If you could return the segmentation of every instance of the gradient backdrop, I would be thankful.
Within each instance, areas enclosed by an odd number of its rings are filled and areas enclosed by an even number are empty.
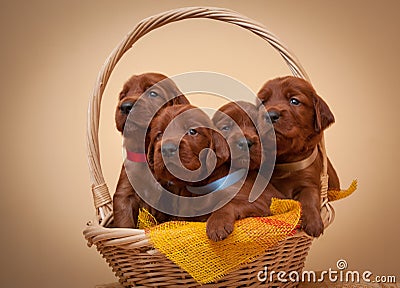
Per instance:
[[[166,10],[186,6],[217,6],[233,9],[264,24],[295,52],[308,73],[317,91],[328,102],[338,121],[326,133],[328,153],[338,172],[344,187],[357,177],[360,189],[352,196],[334,204],[337,214],[335,222],[313,245],[306,263],[306,269],[323,270],[336,267],[336,260],[345,259],[351,270],[370,270],[376,275],[396,275],[400,282],[399,168],[399,95],[400,1],[201,1],[192,0],[178,1],[88,0],[33,1],[7,0],[0,3],[1,67],[0,87],[1,163],[0,185],[1,189],[1,287],[64,287],[85,288],[116,281],[110,269],[94,248],[88,248],[82,234],[86,222],[94,217],[86,157],[85,134],[87,102],[99,70],[109,53],[141,19]],[[249,32],[232,25],[208,20],[189,20],[163,27],[142,38],[117,66],[106,89],[102,108],[100,134],[103,170],[110,189],[114,191],[121,162],[121,140],[114,126],[113,114],[118,93],[123,83],[131,74],[149,71],[158,71],[170,75],[199,70],[213,71],[226,74],[240,80],[256,92],[266,80],[276,76],[289,74],[289,70],[276,52],[262,40]]]

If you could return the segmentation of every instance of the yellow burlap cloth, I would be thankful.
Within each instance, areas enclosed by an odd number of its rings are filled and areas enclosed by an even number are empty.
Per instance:
[[[141,211],[139,218],[139,228],[144,229],[153,245],[168,258],[188,273],[199,283],[207,283],[215,281],[241,265],[249,262],[253,259],[264,254],[268,250],[295,233],[298,226],[301,214],[301,206],[299,202],[292,200],[273,199],[270,209],[273,215],[268,217],[252,217],[236,221],[233,233],[225,240],[218,242],[210,241],[206,234],[206,222],[185,222],[181,221],[169,222],[157,225],[154,218],[145,211]],[[348,196],[356,190],[357,182],[353,182],[347,190],[335,191],[328,191],[329,201],[341,199]]]

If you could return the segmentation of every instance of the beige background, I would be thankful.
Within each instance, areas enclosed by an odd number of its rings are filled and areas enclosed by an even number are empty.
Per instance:
[[[370,270],[376,275],[397,275],[399,282],[400,236],[398,209],[400,200],[398,165],[400,161],[399,144],[399,81],[400,21],[398,15],[400,5],[398,1],[175,1],[70,1],[9,1],[1,1],[0,18],[1,43],[0,47],[1,73],[0,84],[1,166],[1,283],[1,287],[92,287],[96,284],[116,281],[113,274],[94,248],[87,248],[82,232],[86,222],[94,217],[86,158],[85,133],[87,101],[99,70],[107,56],[137,22],[156,13],[177,7],[203,5],[231,8],[264,24],[296,53],[320,95],[328,102],[338,121],[327,132],[328,152],[345,187],[356,177],[359,181],[359,189],[352,197],[334,204],[337,214],[336,221],[313,246],[306,263],[306,269],[323,270],[336,267],[336,260],[345,259],[352,270]],[[207,20],[189,20],[164,27],[146,36],[122,60],[115,70],[105,94],[102,111],[100,133],[103,169],[110,188],[114,190],[121,158],[121,142],[113,122],[113,112],[117,95],[123,83],[132,74],[156,70],[171,75],[198,70],[214,71],[238,78],[255,92],[269,78],[290,73],[281,58],[261,39],[242,29],[223,23]]]

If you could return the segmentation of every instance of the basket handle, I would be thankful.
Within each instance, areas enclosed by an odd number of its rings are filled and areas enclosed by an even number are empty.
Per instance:
[[[152,16],[141,21],[124,39],[113,51],[107,59],[98,75],[92,96],[90,99],[88,111],[87,134],[88,159],[92,185],[92,192],[97,215],[102,220],[107,215],[112,212],[112,199],[102,173],[100,161],[100,157],[98,133],[99,124],[100,108],[102,96],[113,69],[121,58],[134,44],[138,40],[149,32],[167,24],[187,19],[204,18],[222,21],[233,24],[246,29],[257,35],[268,42],[271,46],[277,50],[289,67],[293,75],[305,79],[309,82],[309,78],[297,59],[279,40],[262,25],[233,11],[221,8],[207,7],[188,7],[168,11]]]

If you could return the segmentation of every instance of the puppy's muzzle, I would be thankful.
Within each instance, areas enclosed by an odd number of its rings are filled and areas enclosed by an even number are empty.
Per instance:
[[[161,152],[164,157],[171,157],[177,154],[178,150],[178,146],[173,143],[164,143],[161,148]]]
[[[239,150],[246,151],[250,149],[250,147],[255,143],[250,140],[246,138],[242,138],[238,140],[236,144],[239,149]]]
[[[279,111],[274,110],[270,110],[266,113],[265,117],[266,116],[265,118],[267,122],[274,124],[275,123],[280,119],[281,115]]]
[[[134,102],[130,101],[128,101],[123,103],[122,103],[120,107],[119,108],[122,113],[126,115],[128,115],[132,109],[134,105]]]

